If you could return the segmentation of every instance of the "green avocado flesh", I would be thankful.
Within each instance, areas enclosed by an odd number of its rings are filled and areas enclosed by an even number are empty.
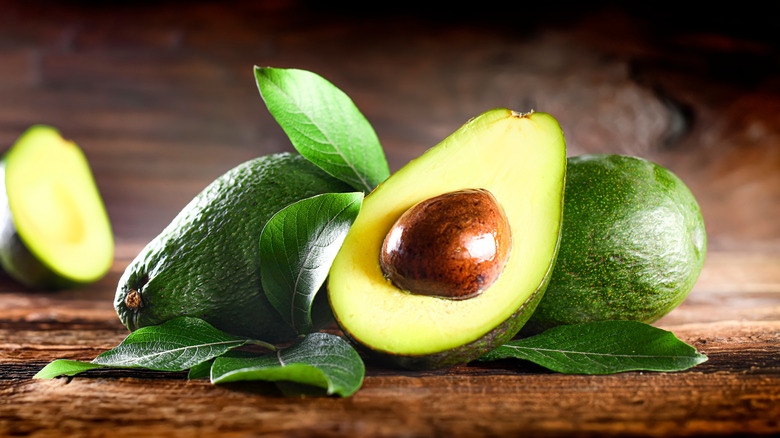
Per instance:
[[[213,182],[191,201],[164,230],[145,247],[126,269],[119,282],[114,304],[121,321],[131,330],[150,325],[156,325],[178,316],[186,315],[201,318],[227,333],[255,338],[268,342],[284,341],[295,337],[295,332],[281,317],[267,299],[261,288],[259,242],[262,229],[274,214],[289,204],[322,193],[351,191],[350,187],[330,176],[298,154],[279,153],[250,160],[232,169]]]
[[[27,130],[4,156],[0,168],[2,185],[0,207],[0,258],[4,270],[18,281],[30,287],[53,289],[74,287],[94,282],[103,277],[111,267],[114,249],[113,236],[109,219],[86,158],[75,143],[63,139],[57,130],[49,126],[37,125]]]
[[[678,177],[662,167],[644,159],[620,155],[597,154],[572,157],[568,163],[562,243],[556,266],[546,293],[525,330],[538,331],[558,325],[607,320],[635,320],[649,323],[657,320],[679,305],[692,289],[702,269],[706,250],[706,235],[701,211],[692,193]]]
[[[560,234],[566,163],[565,143],[559,124],[550,116],[543,113],[520,114],[506,109],[495,109],[474,118],[439,144],[398,171],[365,198],[362,208],[330,270],[328,289],[332,310],[345,335],[367,351],[388,362],[408,368],[434,368],[466,363],[513,337],[530,315],[543,292],[556,257]],[[494,283],[476,297],[460,300],[407,293],[394,286],[383,274],[379,259],[383,241],[396,220],[413,205],[441,194],[463,189],[486,189],[494,195],[506,215],[512,235],[510,255],[503,271]]]

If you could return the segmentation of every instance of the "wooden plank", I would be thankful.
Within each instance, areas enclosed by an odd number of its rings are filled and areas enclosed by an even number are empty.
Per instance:
[[[391,374],[369,375],[361,391],[347,399],[317,398],[283,398],[267,384],[212,385],[205,381],[188,381],[152,373],[138,373],[134,379],[119,371],[86,378],[34,381],[18,378],[0,389],[5,404],[0,411],[0,434],[19,434],[80,435],[110,431],[112,435],[129,436],[141,431],[152,436],[182,436],[189,433],[204,435],[235,433],[364,436],[462,436],[519,434],[552,435],[571,433],[582,435],[640,434],[644,436],[678,436],[750,433],[761,434],[780,433],[778,389],[780,382],[777,373],[730,372],[707,370],[679,373],[629,373],[611,376],[575,376],[548,374],[537,370],[511,372],[467,367],[453,371],[418,375]]]
[[[214,435],[227,436],[252,434],[338,436],[499,436],[526,433],[538,436],[580,435],[705,436],[724,434],[771,435],[780,431],[780,294],[773,292],[751,292],[733,293],[705,288],[657,324],[708,355],[709,361],[691,370],[677,373],[633,372],[607,376],[561,375],[527,364],[507,361],[426,372],[410,372],[380,368],[370,364],[363,387],[349,399],[321,398],[285,398],[269,383],[244,383],[214,386],[205,380],[187,381],[184,373],[162,373],[137,370],[94,370],[77,377],[40,381],[30,379],[43,365],[56,358],[88,360],[120,342],[128,332],[117,321],[109,302],[112,289],[99,290],[100,300],[75,291],[58,294],[0,293],[0,427],[0,435],[82,436],[99,435],[110,430],[113,436],[132,436],[140,433],[157,436]],[[743,271],[762,268],[751,262],[742,266]],[[101,282],[104,288],[116,280],[110,276]]]

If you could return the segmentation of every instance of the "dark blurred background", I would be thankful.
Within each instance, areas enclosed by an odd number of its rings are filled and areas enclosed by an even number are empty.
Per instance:
[[[550,112],[562,124],[570,154],[605,152],[639,155],[663,165],[680,175],[701,202],[713,252],[779,254],[780,246],[780,85],[777,17],[769,3],[693,10],[680,2],[653,2],[630,6],[617,2],[584,2],[577,6],[545,2],[445,4],[436,9],[407,1],[376,5],[305,1],[189,1],[65,2],[0,0],[0,149],[6,150],[28,126],[39,123],[52,124],[81,146],[90,161],[114,225],[119,258],[130,258],[162,229],[188,201],[218,175],[247,159],[293,148],[261,102],[251,69],[256,65],[307,69],[322,75],[349,95],[376,129],[393,171],[441,140],[471,117],[494,107]]]

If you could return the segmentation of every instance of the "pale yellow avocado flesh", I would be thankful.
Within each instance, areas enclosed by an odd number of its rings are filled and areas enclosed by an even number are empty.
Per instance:
[[[110,223],[87,161],[81,150],[72,142],[63,139],[55,129],[47,126],[35,126],[25,133],[5,158],[4,175],[9,205],[17,232],[31,253],[51,270],[76,282],[91,282],[103,276],[108,270],[113,260],[113,237]]]
[[[478,339],[512,316],[540,285],[551,268],[559,236],[566,157],[563,135],[557,122],[545,113],[519,114],[502,108],[484,113],[472,120],[442,142],[402,168],[366,197],[360,213],[331,268],[328,286],[332,309],[341,326],[352,338],[374,350],[397,355],[423,355],[446,351]],[[384,278],[379,263],[379,255],[384,237],[401,214],[416,203],[444,193],[467,188],[486,188],[494,194],[509,220],[512,234],[512,248],[506,268],[495,283],[478,297],[459,301],[411,294],[401,291]]]

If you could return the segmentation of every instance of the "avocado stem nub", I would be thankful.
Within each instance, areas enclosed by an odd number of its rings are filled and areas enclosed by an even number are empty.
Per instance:
[[[512,117],[519,118],[527,118],[534,114],[534,110],[532,108],[530,111],[526,112],[512,111]]]
[[[132,310],[137,310],[144,306],[143,305],[140,292],[133,289],[131,289],[128,293],[125,298],[125,304],[128,308]]]

